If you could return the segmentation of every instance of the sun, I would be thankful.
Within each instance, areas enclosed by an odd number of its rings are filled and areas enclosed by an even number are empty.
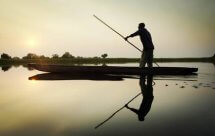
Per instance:
[[[37,42],[35,38],[29,38],[27,41],[27,46],[31,47],[35,47],[37,44]]]

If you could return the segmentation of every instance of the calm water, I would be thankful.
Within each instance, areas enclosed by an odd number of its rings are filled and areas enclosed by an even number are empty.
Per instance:
[[[215,111],[214,107],[215,101],[215,68],[213,64],[207,63],[160,63],[161,66],[180,66],[199,67],[198,75],[186,76],[157,76],[153,77],[153,81],[150,85],[150,79],[144,84],[143,80],[128,78],[121,79],[120,77],[100,77],[104,80],[84,80],[85,76],[80,80],[57,80],[53,81],[47,80],[28,80],[28,78],[41,73],[40,71],[30,71],[22,66],[10,68],[7,72],[0,70],[0,136],[72,136],[99,135],[103,136],[118,135],[125,135],[129,136],[133,135],[156,136],[164,135],[185,136],[191,135],[200,136],[214,136],[215,132],[214,128],[215,124]],[[120,109],[135,96],[141,92],[142,89],[144,93],[140,95],[128,104],[129,109],[127,108]],[[119,110],[112,118],[96,129],[94,128],[113,114],[113,113]],[[138,65],[136,64],[126,64],[129,65]],[[116,81],[110,81],[111,79]]]

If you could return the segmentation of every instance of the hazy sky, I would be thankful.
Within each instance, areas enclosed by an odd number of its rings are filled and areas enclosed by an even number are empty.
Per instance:
[[[136,31],[139,23],[144,22],[147,28],[151,33],[155,47],[155,57],[193,57],[212,56],[215,52],[215,0],[128,0],[0,0],[0,53],[6,52],[12,56],[17,56],[21,57],[30,52],[42,55],[50,56],[55,53],[61,55],[67,51],[76,56],[99,56],[104,53],[108,53],[109,57],[139,57],[140,53],[128,44],[121,38],[91,16],[95,14],[121,33],[126,36]],[[141,49],[142,47],[138,37],[129,40]]]

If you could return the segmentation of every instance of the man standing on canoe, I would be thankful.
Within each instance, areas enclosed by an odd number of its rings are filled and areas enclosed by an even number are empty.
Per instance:
[[[150,32],[145,28],[145,24],[144,23],[140,23],[138,27],[138,30],[134,33],[126,37],[125,38],[126,42],[128,38],[138,36],[139,34],[140,38],[140,39],[143,45],[143,50],[140,63],[140,68],[146,67],[145,66],[147,62],[148,67],[151,68],[152,68],[153,56],[154,45],[153,44]]]

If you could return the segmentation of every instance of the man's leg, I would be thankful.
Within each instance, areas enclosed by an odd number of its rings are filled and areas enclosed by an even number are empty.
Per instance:
[[[153,50],[149,50],[147,54],[148,55],[147,58],[147,64],[149,68],[152,68],[153,66]]]
[[[144,68],[146,64],[146,62],[145,51],[144,51],[141,56],[140,63],[139,67],[142,68]]]
[[[143,63],[145,64],[144,67],[146,64],[147,63],[148,68],[149,66],[148,62],[149,58],[149,54],[150,56],[149,51],[150,50],[146,50],[145,52],[144,50],[144,56]]]

